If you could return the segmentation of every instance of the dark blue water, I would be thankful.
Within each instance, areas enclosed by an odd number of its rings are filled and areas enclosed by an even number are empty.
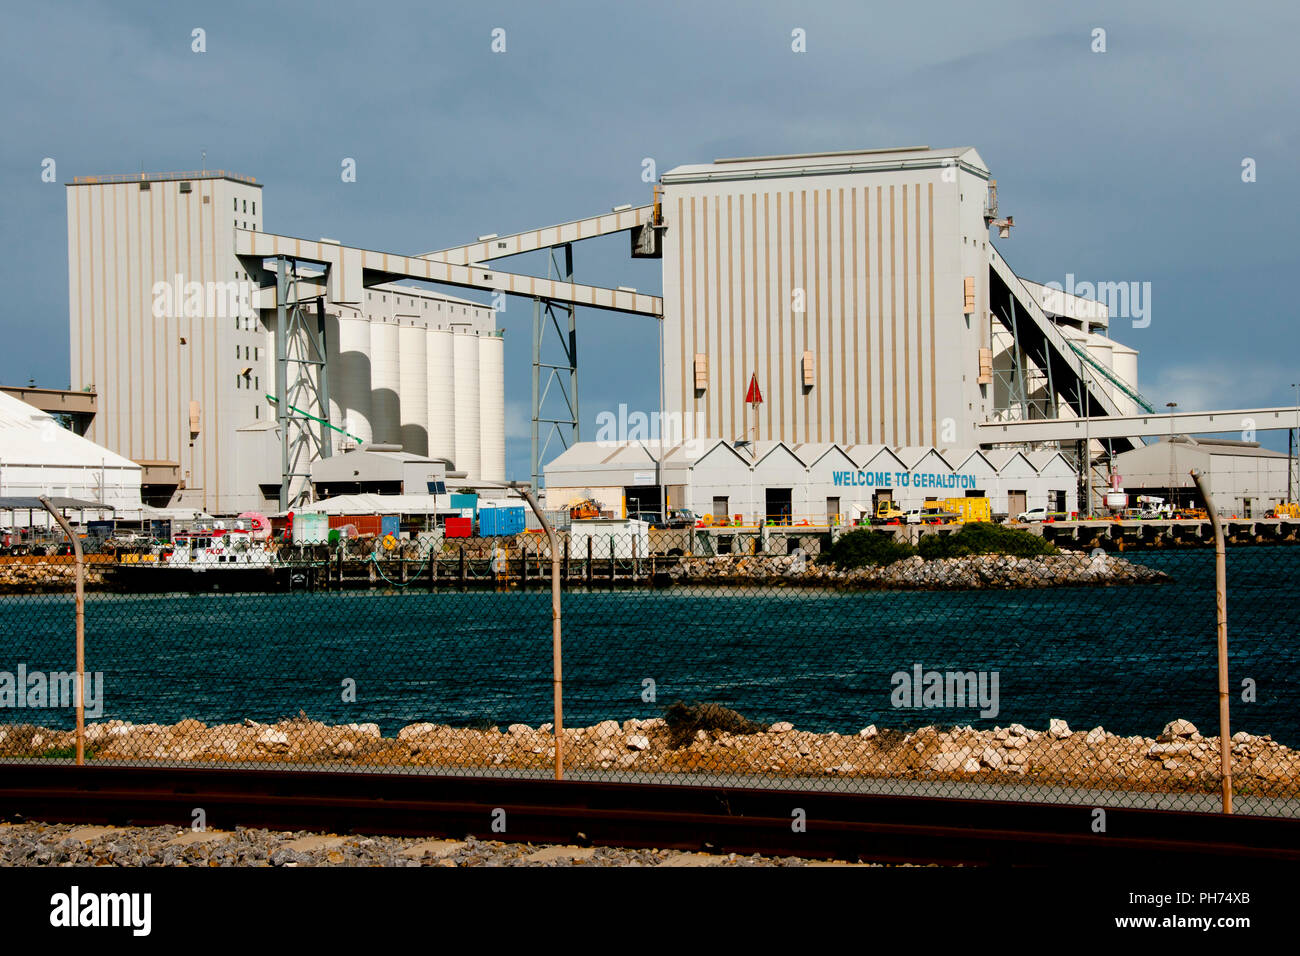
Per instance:
[[[851,732],[871,723],[892,728],[958,723],[980,727],[1017,722],[1042,729],[1050,717],[1063,717],[1076,729],[1102,725],[1112,732],[1154,734],[1173,717],[1189,718],[1208,734],[1218,726],[1212,553],[1204,551],[1134,553],[1130,558],[1171,573],[1173,583],[1116,588],[1066,588],[1016,591],[831,593],[787,590],[565,593],[564,610],[565,724],[651,716],[675,699],[716,701],[761,721],[790,720],[802,729]],[[552,714],[549,593],[411,593],[91,597],[87,610],[87,668],[105,673],[104,719],[171,722],[190,716],[209,722],[276,719],[300,712],[327,722],[378,722],[386,735],[412,721],[537,725]],[[1300,548],[1249,548],[1229,553],[1230,670],[1234,729],[1267,734],[1292,745],[1300,743],[1300,652],[1297,648]],[[72,669],[72,607],[69,598],[0,597],[0,669]],[[891,675],[920,663],[928,670],[998,671],[999,714],[982,720],[975,709],[897,709],[891,703]],[[0,710],[0,721],[70,726],[69,711]],[[1242,680],[1254,681],[1255,702],[1242,701]],[[655,681],[655,702],[642,700],[646,678]],[[356,683],[356,703],[342,700],[347,680]]]

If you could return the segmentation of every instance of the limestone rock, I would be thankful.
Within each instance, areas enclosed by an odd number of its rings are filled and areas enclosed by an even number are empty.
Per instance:
[[[256,741],[259,747],[266,750],[282,751],[289,749],[289,737],[285,732],[271,728],[265,728],[258,736]]]
[[[972,751],[971,747],[963,747],[955,750],[941,751],[930,758],[928,765],[931,769],[942,772],[956,771],[964,768],[967,760],[971,758]]]
[[[1066,721],[1062,719],[1052,718],[1049,722],[1048,735],[1056,739],[1065,739],[1073,734]]]
[[[1176,719],[1165,726],[1161,736],[1168,739],[1179,738],[1190,738],[1198,734],[1197,728],[1189,721],[1182,719]]]
[[[397,735],[398,742],[405,742],[432,733],[438,729],[437,725],[426,722],[408,725],[400,730]]]

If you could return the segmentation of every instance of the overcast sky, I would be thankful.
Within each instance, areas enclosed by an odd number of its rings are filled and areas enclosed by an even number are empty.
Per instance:
[[[410,254],[602,212],[619,203],[649,201],[641,161],[650,156],[659,170],[725,156],[914,145],[976,146],[998,180],[1001,209],[1017,226],[998,246],[1017,273],[1043,281],[1150,282],[1150,325],[1115,322],[1113,337],[1140,350],[1140,389],[1152,402],[1196,409],[1295,404],[1300,368],[1296,303],[1300,80],[1294,47],[1300,12],[1271,3],[904,4],[733,2],[317,3],[7,3],[0,15],[0,82],[4,91],[0,198],[1,382],[69,385],[65,182],[78,175],[198,168],[201,163],[254,176],[263,183],[266,230]],[[580,309],[581,403],[587,438],[601,409],[656,407],[655,331],[650,320]],[[508,471],[527,476],[530,304],[512,299],[501,321],[507,336]],[[577,279],[659,292],[658,263],[629,261],[625,236],[575,247]],[[57,162],[57,185],[40,180],[45,157]],[[356,159],[357,182],[340,181],[343,158]],[[794,29],[806,31],[806,53],[791,51]],[[195,27],[206,32],[206,53],[191,51]],[[505,29],[505,53],[491,50],[495,28]],[[1245,159],[1254,160],[1256,182],[1242,182]],[[1105,30],[1105,53],[1093,52],[1097,28]]]

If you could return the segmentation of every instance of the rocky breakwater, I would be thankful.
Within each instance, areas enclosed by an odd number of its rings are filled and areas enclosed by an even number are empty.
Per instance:
[[[1107,553],[1088,554],[1072,550],[1054,554],[1025,557],[989,554],[927,560],[915,555],[883,566],[842,570],[803,556],[727,555],[711,557],[685,557],[667,572],[675,582],[710,584],[791,584],[847,588],[903,589],[998,589],[1151,583],[1170,580],[1167,574]]]
[[[42,559],[19,559],[0,560],[0,594],[27,594],[69,592],[75,588],[75,562],[70,556]],[[104,582],[103,564],[87,562],[85,581],[87,588],[103,586]]]
[[[930,726],[906,732],[869,726],[853,734],[805,732],[784,721],[745,734],[699,728],[686,735],[663,719],[609,721],[562,732],[566,768],[610,774],[705,773],[775,777],[834,777],[923,780],[1013,781],[1028,784],[1176,792],[1213,792],[1218,786],[1218,738],[1204,736],[1187,720],[1171,721],[1157,738],[1115,735],[1100,727],[1077,732],[1055,718],[1042,732],[1017,724],[985,730]],[[328,725],[302,716],[272,724],[248,722],[210,726],[188,719],[174,725],[95,723],[86,728],[91,760],[157,761],[278,762],[358,766],[387,765],[510,771],[547,771],[553,765],[555,740],[550,724],[472,729],[432,723],[414,723],[385,738],[376,724]],[[1300,753],[1265,736],[1238,732],[1230,742],[1237,792],[1266,796],[1300,797]],[[0,726],[0,757],[69,757],[74,733],[30,726]]]

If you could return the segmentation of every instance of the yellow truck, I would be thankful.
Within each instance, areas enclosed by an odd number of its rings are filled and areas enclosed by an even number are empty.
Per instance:
[[[988,522],[992,521],[990,500],[985,497],[956,497],[942,500],[938,503],[945,511],[956,515],[955,523]]]
[[[894,522],[901,523],[905,520],[905,514],[897,508],[892,500],[885,499],[878,502],[874,518],[874,523],[890,523]]]

